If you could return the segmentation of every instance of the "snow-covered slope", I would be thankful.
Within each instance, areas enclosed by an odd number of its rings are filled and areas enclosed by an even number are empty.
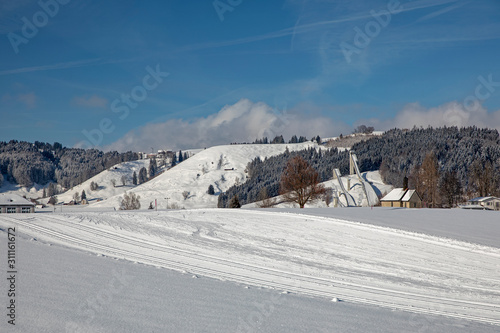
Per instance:
[[[102,172],[82,183],[63,193],[57,195],[58,201],[59,203],[63,202],[67,203],[73,200],[73,196],[76,192],[80,195],[84,189],[89,202],[106,199],[106,198],[117,195],[121,195],[125,192],[135,187],[132,183],[132,176],[134,171],[138,174],[140,169],[143,167],[148,168],[150,162],[149,158],[141,160],[126,162],[118,164]],[[90,186],[91,182],[97,183],[99,187],[97,191],[91,191]],[[121,181],[122,175],[127,178],[125,187],[123,186]],[[112,185],[112,180],[116,180],[116,187]],[[47,197],[44,201],[45,202],[49,201]]]
[[[0,174],[0,177],[3,177],[3,182],[0,181],[2,184],[0,187],[0,193],[11,194],[15,194],[23,197],[30,198],[41,198],[43,193],[43,188],[46,186],[35,183],[30,187],[23,186],[16,184],[10,183],[4,176]]]
[[[156,200],[158,209],[167,208],[167,200],[169,208],[204,208],[217,207],[217,195],[232,186],[237,182],[244,182],[246,178],[245,168],[252,159],[258,157],[262,159],[283,153],[287,148],[291,151],[300,150],[310,147],[318,147],[315,143],[307,142],[298,144],[228,145],[211,147],[200,152],[165,172],[161,175],[150,181],[140,185],[130,191],[140,196],[141,209],[145,209]],[[121,198],[121,194],[91,205],[94,208],[101,207],[118,207]],[[214,185],[215,195],[207,194],[209,185]],[[183,192],[189,192],[184,199]]]

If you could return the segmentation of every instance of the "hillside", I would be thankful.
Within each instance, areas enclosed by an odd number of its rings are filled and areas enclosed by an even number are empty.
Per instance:
[[[443,128],[415,128],[411,130],[393,129],[381,135],[374,135],[365,140],[352,145],[352,150],[356,152],[360,171],[363,172],[379,170],[383,183],[402,188],[405,175],[410,179],[409,185],[412,189],[420,187],[419,193],[425,202],[431,201],[430,195],[431,189],[426,188],[425,183],[418,173],[426,157],[435,157],[435,168],[436,176],[435,191],[440,192],[451,179],[455,189],[451,192],[455,201],[469,199],[473,197],[492,195],[500,196],[500,134],[495,130],[472,127],[463,128],[445,127]],[[349,170],[349,154],[341,149],[334,148],[320,151],[312,149],[306,151],[285,153],[265,160],[254,159],[250,166],[250,178],[243,184],[231,187],[219,197],[219,207],[226,207],[229,200],[237,195],[241,204],[246,204],[258,201],[261,191],[266,190],[269,197],[279,196],[279,185],[282,171],[290,158],[299,155],[311,165],[318,173],[322,182],[332,179],[332,170],[337,167],[344,176]],[[452,205],[443,194],[432,206]]]
[[[57,195],[58,201],[60,203],[68,203],[73,200],[73,195],[77,192],[80,196],[84,189],[88,200],[90,204],[116,195],[121,195],[125,192],[135,187],[132,183],[132,177],[134,170],[137,174],[142,167],[148,168],[150,160],[148,159],[134,161],[121,163],[111,167],[95,176],[63,193]],[[99,185],[98,190],[94,191],[90,190],[90,185],[93,181]],[[122,176],[126,176],[126,185],[123,187],[121,180]],[[116,186],[112,186],[112,180],[116,180]],[[42,202],[46,203],[49,198],[45,198]]]
[[[5,191],[1,187],[4,177],[10,184],[28,187],[39,187],[51,182],[55,182],[62,187],[69,188],[81,183],[104,170],[119,163],[138,159],[137,154],[131,152],[121,153],[114,151],[105,153],[96,149],[80,149],[63,147],[60,143],[49,144],[37,141],[33,143],[13,140],[8,142],[0,142],[0,191]]]
[[[248,178],[245,170],[249,162],[256,157],[263,159],[283,153],[288,147],[289,151],[301,150],[311,147],[318,147],[315,143],[307,142],[296,144],[259,144],[227,145],[208,148],[191,157],[148,182],[129,190],[140,196],[141,209],[145,209],[156,200],[159,209],[167,208],[167,200],[169,208],[198,208],[217,207],[217,196],[235,184],[243,182]],[[90,206],[97,208],[118,208],[121,199],[120,195],[115,195]],[[206,194],[210,185],[214,185],[215,195]],[[189,192],[185,199],[183,193],[184,191]]]

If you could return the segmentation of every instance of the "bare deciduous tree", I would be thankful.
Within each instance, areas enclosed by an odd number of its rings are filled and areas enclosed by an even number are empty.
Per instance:
[[[229,208],[241,208],[241,205],[239,201],[238,196],[234,196],[230,201],[228,205]]]
[[[111,184],[114,186],[112,187],[116,187],[116,179],[111,179]]]
[[[477,160],[471,165],[469,173],[470,180],[474,188],[479,196],[483,197],[494,194],[496,185],[495,180],[494,168],[491,162],[482,160]]]
[[[124,193],[123,199],[120,202],[120,210],[129,210],[140,209],[140,200],[139,202],[140,197],[134,193]]]
[[[438,161],[434,153],[430,152],[425,157],[421,166],[416,166],[411,177],[412,182],[418,194],[422,197],[423,201],[428,203],[430,208],[435,208],[440,204],[438,186],[440,177],[439,172],[439,166]]]
[[[127,185],[126,184],[126,179],[127,179],[125,175],[122,175],[121,178],[122,187],[123,186]]]
[[[221,170],[220,169],[222,168],[224,160],[223,157],[223,156],[221,153],[219,160],[218,159],[217,169]]]
[[[446,205],[450,208],[454,207],[456,204],[462,193],[462,187],[459,179],[458,179],[456,171],[447,171],[441,179],[440,184],[439,190],[445,201]]]
[[[312,202],[320,198],[325,193],[325,189],[323,185],[319,184],[319,176],[316,170],[312,167],[300,156],[296,156],[288,161],[287,165],[281,176],[280,187],[280,193],[282,194],[286,201],[298,203],[301,209],[303,208],[307,202]]]
[[[331,188],[327,188],[326,190],[325,188],[324,201],[328,208],[329,206],[332,202],[333,201],[333,197],[332,193],[333,189]]]
[[[184,198],[185,201],[188,197],[189,197],[190,193],[189,191],[183,191],[182,194]]]
[[[256,205],[260,208],[269,208],[274,207],[277,203],[276,198],[270,198],[268,195],[267,189],[265,186],[259,193],[258,198],[257,198],[260,202]]]
[[[92,181],[90,185],[90,187],[91,191],[95,191],[98,190],[98,186],[99,187],[97,183],[93,181]]]

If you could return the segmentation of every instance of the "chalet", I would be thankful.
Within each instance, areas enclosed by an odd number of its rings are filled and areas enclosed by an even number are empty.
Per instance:
[[[471,199],[464,205],[461,205],[460,208],[467,209],[491,210],[493,210],[500,211],[500,198],[490,196],[488,197],[479,197]]]
[[[35,204],[18,195],[1,193],[0,196],[0,214],[9,213],[35,213]]]
[[[393,207],[416,208],[422,208],[422,201],[420,197],[416,191],[407,189],[399,188],[395,188],[380,200],[382,207]]]

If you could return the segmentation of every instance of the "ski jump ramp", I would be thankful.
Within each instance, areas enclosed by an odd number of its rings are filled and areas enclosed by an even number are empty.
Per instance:
[[[339,169],[337,168],[336,167],[333,171],[333,175],[335,179],[337,179],[338,182],[343,195],[345,196],[347,204],[347,206],[351,207],[352,205],[353,207],[357,206],[357,205],[353,197],[348,192],[345,188],[342,181]]]
[[[379,200],[377,195],[370,183],[369,183],[362,178],[359,169],[357,162],[358,160],[356,155],[353,150],[349,152],[350,158],[350,173],[352,174],[356,174],[362,186],[365,197],[366,197],[368,206],[373,206],[379,203]]]

